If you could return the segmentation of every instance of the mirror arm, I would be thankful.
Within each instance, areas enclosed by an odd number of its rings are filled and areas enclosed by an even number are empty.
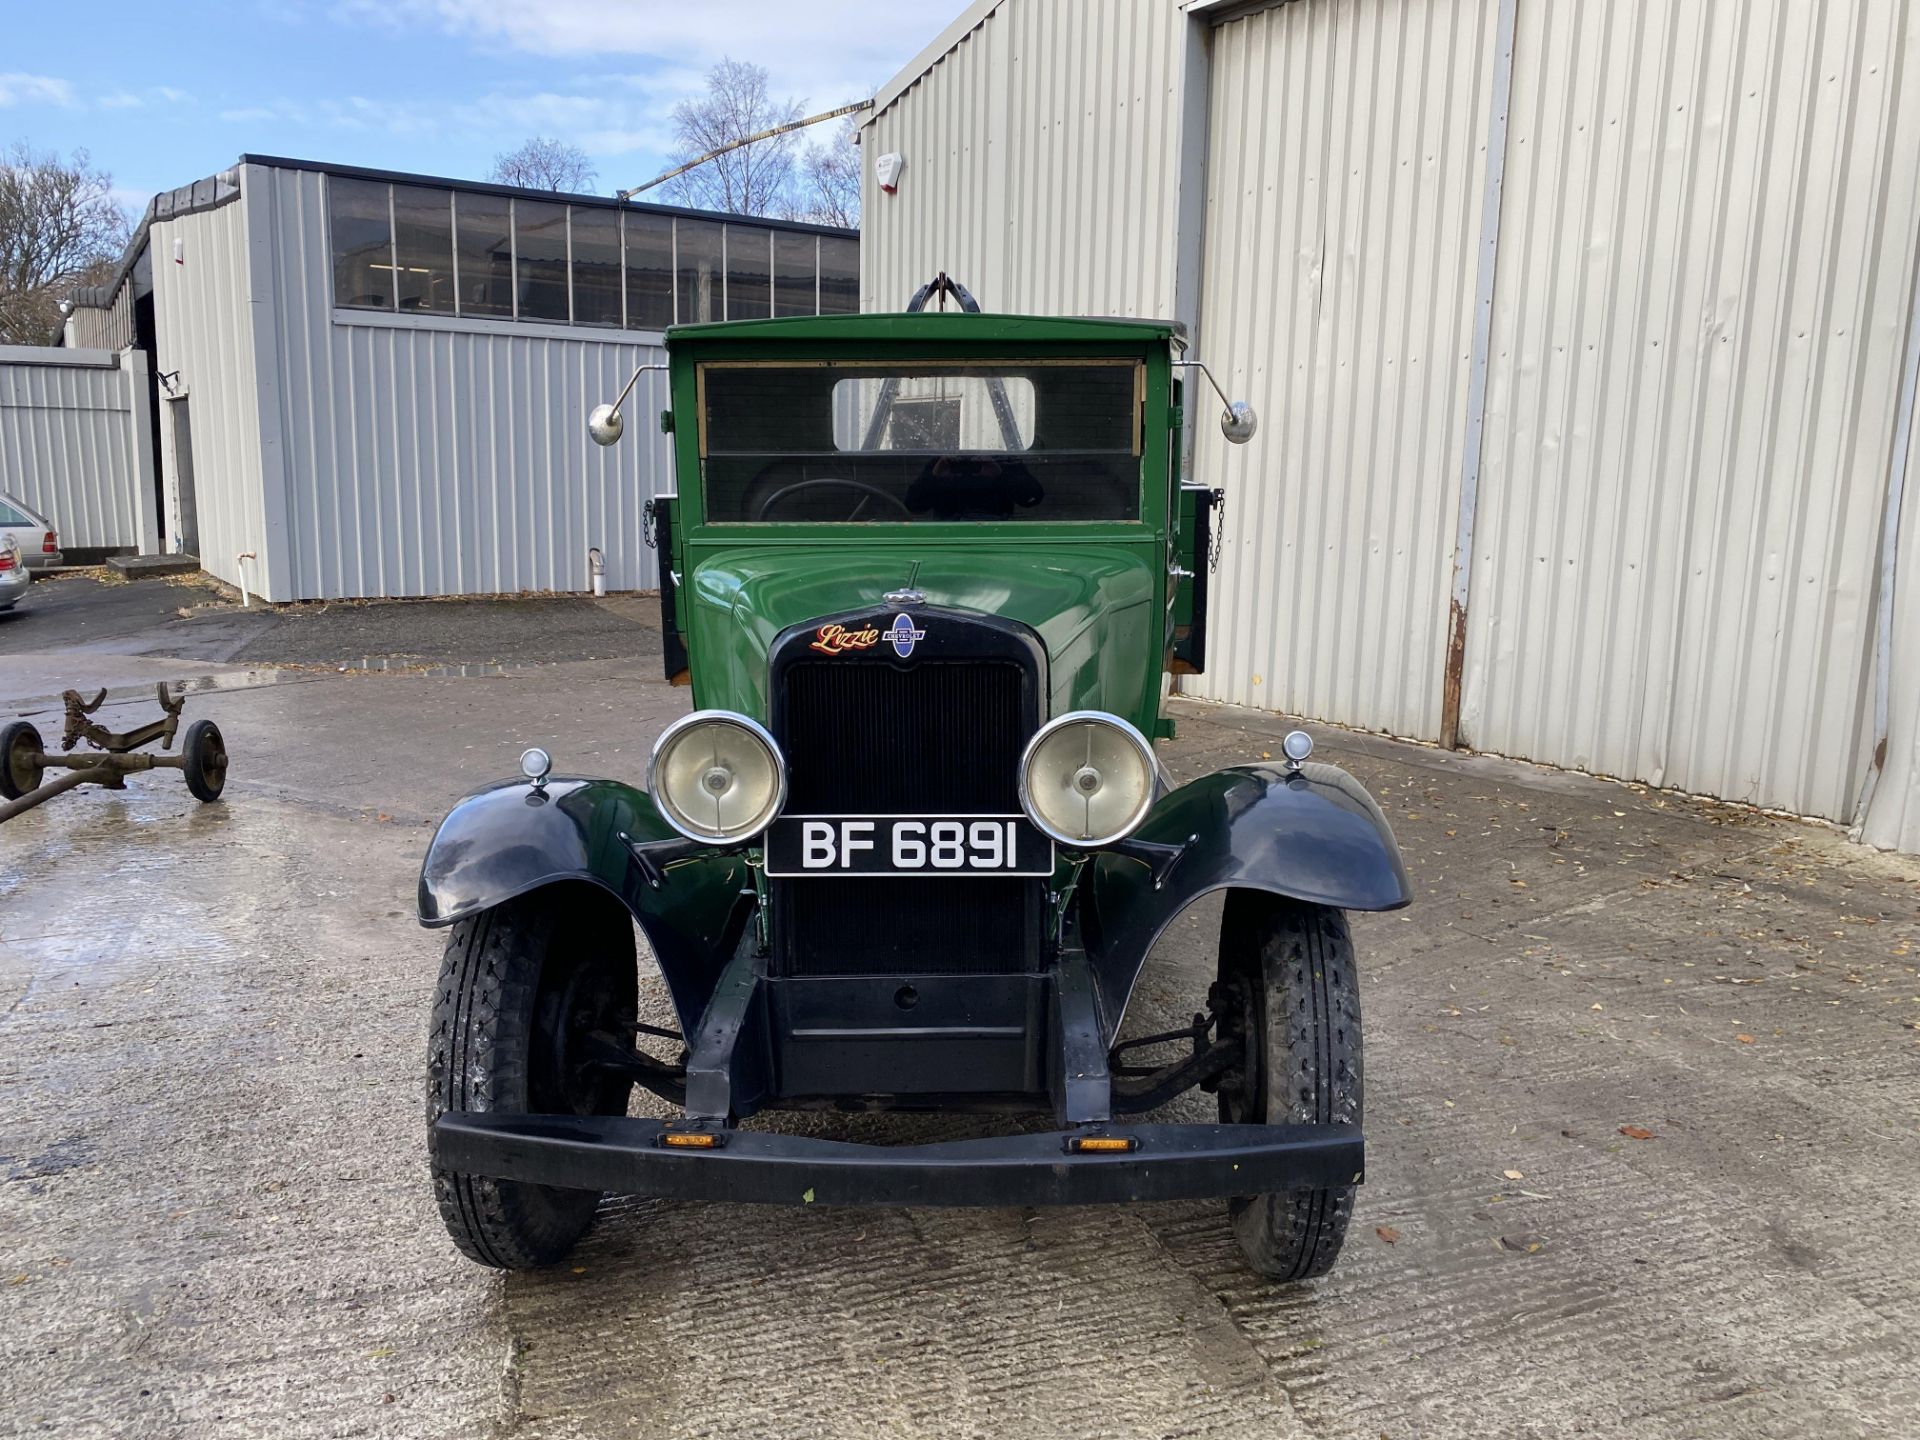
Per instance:
[[[665,371],[669,367],[664,363],[642,363],[634,371],[612,404],[612,411],[618,413],[642,374],[652,371]]]
[[[1228,413],[1232,412],[1232,401],[1203,361],[1196,359],[1173,359],[1170,364],[1177,368],[1199,368],[1217,394]]]

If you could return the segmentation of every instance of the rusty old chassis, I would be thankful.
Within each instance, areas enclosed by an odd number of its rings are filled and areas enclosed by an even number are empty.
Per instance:
[[[16,799],[0,803],[0,824],[64,792],[89,783],[112,789],[124,789],[127,774],[159,768],[185,769],[187,761],[185,754],[131,754],[158,739],[163,749],[172,749],[186,692],[170,696],[165,681],[156,686],[156,696],[164,718],[125,732],[111,731],[88,717],[104,704],[108,692],[103,688],[89,701],[74,689],[62,692],[66,711],[61,753],[40,752],[37,762],[42,771],[61,767],[69,773],[43,783]],[[95,751],[68,752],[82,739],[99,748]]]

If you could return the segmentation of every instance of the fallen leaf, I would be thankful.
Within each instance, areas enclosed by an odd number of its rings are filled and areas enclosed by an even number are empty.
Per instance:
[[[1524,1174],[1517,1170],[1509,1169],[1502,1172],[1505,1178],[1515,1181],[1521,1180],[1525,1178]]]
[[[1752,1044],[1756,1043],[1756,1037],[1750,1034],[1744,1033],[1737,1033],[1736,1038],[1741,1044]]]
[[[1376,1226],[1376,1233],[1381,1240],[1390,1245],[1395,1244],[1401,1237],[1398,1230],[1390,1226]]]
[[[1534,1232],[1522,1232],[1514,1234],[1501,1236],[1499,1244],[1505,1249],[1519,1253],[1532,1254],[1538,1253],[1544,1248],[1545,1238]]]
[[[580,1275],[587,1273],[587,1267],[576,1266],[571,1268],[571,1274]]]
[[[1654,1132],[1639,1126],[1628,1125],[1619,1127],[1619,1133],[1632,1140],[1647,1140],[1655,1138]]]
[[[1517,888],[1529,888],[1524,880],[1514,877],[1510,877],[1510,884]]]
[[[815,1194],[814,1189],[811,1187],[804,1191],[802,1197],[803,1203],[813,1203]]]
[[[391,1357],[396,1353],[393,1346],[383,1346],[369,1352],[368,1358],[374,1360],[383,1360]]]

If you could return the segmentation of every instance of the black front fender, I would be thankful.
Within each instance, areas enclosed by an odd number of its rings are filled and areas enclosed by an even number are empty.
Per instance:
[[[1377,804],[1359,782],[1338,767],[1310,762],[1296,772],[1265,766],[1232,767],[1193,781],[1162,798],[1136,835],[1138,840],[1178,849],[1178,855],[1157,867],[1120,851],[1099,852],[1084,868],[1078,889],[1080,928],[1102,1003],[1103,1018],[1116,1030],[1142,964],[1167,925],[1194,900],[1214,891],[1243,887],[1346,910],[1394,910],[1411,903],[1410,885],[1393,835]]]
[[[524,781],[502,782],[459,801],[439,827],[424,859],[419,884],[419,915],[424,926],[441,927],[551,884],[582,881],[603,888],[623,902],[646,934],[687,1034],[698,1021],[752,907],[748,869],[741,855],[698,851],[649,876],[627,844],[678,840],[646,792],[608,780],[554,779],[540,792]]]

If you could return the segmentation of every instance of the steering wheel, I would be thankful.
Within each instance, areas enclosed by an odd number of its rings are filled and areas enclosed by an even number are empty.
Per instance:
[[[768,520],[771,512],[782,500],[805,491],[826,487],[848,489],[861,492],[862,498],[846,518],[847,522],[856,521],[870,500],[877,499],[896,507],[904,518],[911,519],[912,513],[901,499],[887,491],[868,483],[847,478],[823,477],[795,482],[781,487],[768,496],[759,509],[755,520],[763,522]]]

